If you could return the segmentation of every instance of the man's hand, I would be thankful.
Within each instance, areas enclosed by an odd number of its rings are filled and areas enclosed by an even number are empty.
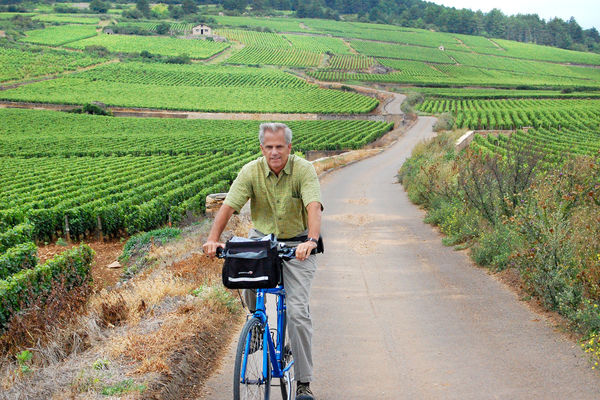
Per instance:
[[[218,247],[224,248],[226,244],[212,240],[207,240],[207,242],[202,246],[204,252],[208,257],[213,258],[216,256],[216,251]]]
[[[316,242],[311,241],[307,241],[300,244],[296,247],[295,258],[301,261],[302,261],[306,259],[317,246]]]

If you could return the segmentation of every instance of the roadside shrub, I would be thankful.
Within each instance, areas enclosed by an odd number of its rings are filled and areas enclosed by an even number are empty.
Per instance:
[[[118,259],[123,262],[128,261],[131,257],[138,256],[143,253],[147,252],[152,244],[161,245],[181,236],[181,230],[176,228],[163,228],[137,234],[131,237],[125,244],[121,255]]]
[[[423,205],[428,211],[426,221],[438,225],[447,236],[443,240],[445,244],[463,243],[472,247],[471,256],[479,265],[486,265],[496,269],[517,268],[526,290],[539,298],[548,309],[555,310],[568,319],[577,331],[594,339],[586,349],[600,362],[600,238],[600,156],[571,158],[562,163],[547,161],[541,153],[518,144],[508,143],[501,154],[468,150],[456,154],[452,141],[459,135],[445,132],[427,142],[418,145],[399,171],[398,177],[413,202]]]
[[[448,199],[456,196],[457,184],[457,174],[453,144],[456,139],[456,134],[443,133],[433,138],[415,145],[412,156],[403,164],[397,176],[399,180],[405,188],[411,201],[428,207],[434,198],[441,196]]]
[[[438,118],[436,122],[433,127],[433,130],[436,132],[451,130],[453,128],[454,124],[454,116],[450,113],[442,113]]]
[[[401,109],[404,113],[409,114],[414,113],[414,107],[419,104],[423,103],[424,99],[424,96],[420,93],[414,92],[410,92],[412,93],[407,94],[406,98],[403,102],[401,106]]]
[[[503,156],[494,154],[490,155],[484,154],[468,149],[460,159],[458,169],[460,173],[458,179],[460,187],[464,194],[465,200],[483,216],[492,226],[496,226],[501,221],[501,217],[509,218],[513,216],[515,209],[524,202],[523,192],[531,186],[543,157],[537,152],[530,151],[522,146],[515,146],[517,150],[510,150]]]
[[[508,225],[500,224],[494,227],[485,227],[485,225],[480,225],[480,231],[478,234],[477,242],[473,245],[471,254],[474,261],[480,265],[493,267],[497,270],[502,270],[510,266],[511,259],[511,255],[515,249],[520,245],[520,238],[512,228]]]

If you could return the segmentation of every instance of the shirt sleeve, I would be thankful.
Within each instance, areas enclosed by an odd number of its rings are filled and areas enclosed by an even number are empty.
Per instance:
[[[314,167],[312,164],[308,164],[303,170],[301,181],[301,195],[304,207],[313,202],[317,202],[321,204],[321,211],[323,208],[321,197],[320,184]]]
[[[240,212],[241,209],[246,203],[251,196],[251,180],[246,165],[240,171],[238,175],[232,184],[226,197],[223,204],[227,205],[233,208],[236,212]]]

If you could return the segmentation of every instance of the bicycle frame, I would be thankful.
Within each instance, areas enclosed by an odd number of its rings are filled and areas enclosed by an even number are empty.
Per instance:
[[[283,378],[288,371],[293,367],[294,360],[282,368],[281,363],[284,351],[283,345],[284,317],[286,309],[285,298],[285,290],[282,285],[272,289],[256,289],[256,310],[252,316],[258,318],[264,324],[265,328],[263,336],[263,348],[268,349],[272,367],[271,378]],[[271,335],[266,314],[265,299],[265,294],[273,294],[277,295],[277,333],[276,342],[275,344]],[[265,351],[263,359],[263,379],[267,380],[268,362],[267,354]],[[243,360],[241,370],[241,377],[246,376],[247,356]],[[246,344],[246,354],[248,354],[250,343],[249,337]]]

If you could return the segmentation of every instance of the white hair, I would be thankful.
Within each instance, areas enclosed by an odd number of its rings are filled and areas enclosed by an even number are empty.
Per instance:
[[[292,140],[292,132],[290,128],[286,124],[280,123],[261,123],[259,129],[259,136],[258,134],[260,144],[263,145],[264,143],[264,139],[265,131],[270,131],[274,133],[283,129],[286,142],[286,144],[291,144]]]

